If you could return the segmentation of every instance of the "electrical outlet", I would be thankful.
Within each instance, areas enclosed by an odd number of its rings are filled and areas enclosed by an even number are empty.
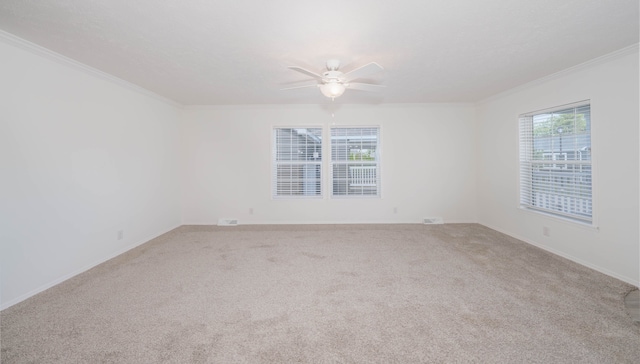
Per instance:
[[[395,206],[393,210],[394,214],[398,213],[398,208],[396,207]]]
[[[543,226],[543,235],[549,237],[550,235],[550,231],[549,227]]]
[[[249,208],[249,214],[252,215],[254,214],[254,208]]]
[[[123,230],[119,230],[117,233],[117,239],[119,240],[123,240],[124,236],[124,232]]]

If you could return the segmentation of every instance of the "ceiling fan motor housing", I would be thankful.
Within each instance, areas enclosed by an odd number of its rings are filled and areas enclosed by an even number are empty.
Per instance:
[[[322,81],[325,83],[330,82],[338,82],[342,83],[346,80],[343,73],[339,71],[334,70],[332,71],[327,71],[323,73],[323,77]]]

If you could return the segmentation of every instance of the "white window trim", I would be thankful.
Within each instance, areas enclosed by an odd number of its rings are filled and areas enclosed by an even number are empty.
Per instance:
[[[585,228],[599,230],[597,223],[597,179],[597,148],[592,147],[597,144],[597,136],[594,136],[593,129],[594,131],[593,123],[590,123],[591,155],[591,210],[591,221],[561,214],[555,212],[524,205],[521,203],[522,199],[522,172],[520,155],[521,147],[521,132],[520,119],[524,117],[532,117],[535,115],[554,112],[589,105],[591,117],[593,121],[594,111],[594,106],[590,99],[585,100],[579,101],[525,113],[518,116],[517,138],[518,144],[518,152],[516,156],[517,160],[518,172],[517,185],[518,197],[517,202],[518,206],[518,210],[528,213],[530,213],[560,222],[585,227]]]
[[[316,200],[323,199],[326,194],[325,175],[325,164],[326,156],[325,152],[326,141],[325,143],[326,133],[324,125],[286,125],[271,125],[270,130],[270,181],[271,179],[269,194],[271,196],[271,200],[278,201],[305,200]],[[276,129],[315,129],[313,128],[322,130],[323,143],[321,144],[322,158],[320,162],[320,169],[321,173],[320,180],[321,184],[320,187],[321,193],[318,195],[286,195],[278,196],[274,193],[277,187],[277,182],[274,174],[277,164],[275,156],[276,150],[276,143],[274,135]]]
[[[382,199],[383,195],[383,185],[382,164],[383,154],[382,139],[383,129],[381,125],[329,125],[327,129],[326,146],[328,150],[326,161],[326,165],[327,171],[326,176],[327,185],[330,187],[322,191],[328,194],[328,198],[336,200],[353,199]],[[377,171],[376,169],[378,183],[376,195],[333,195],[333,164],[334,164],[331,145],[331,130],[338,128],[377,128],[378,130],[376,151],[378,155],[378,159],[376,162]]]

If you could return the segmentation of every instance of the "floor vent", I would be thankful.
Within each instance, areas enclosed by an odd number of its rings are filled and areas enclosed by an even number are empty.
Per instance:
[[[218,226],[237,226],[239,225],[239,221],[236,219],[224,219],[222,218],[218,220]]]
[[[423,220],[423,224],[442,224],[444,223],[442,218],[440,217],[434,217],[430,218],[424,218]]]

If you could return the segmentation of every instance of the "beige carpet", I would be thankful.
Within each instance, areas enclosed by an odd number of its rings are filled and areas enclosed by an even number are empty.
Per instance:
[[[476,224],[431,225],[327,225],[299,226],[181,227],[106,263],[1,312],[2,363],[456,363],[638,363],[640,359],[640,324],[634,324],[624,307],[624,295],[634,287]]]

